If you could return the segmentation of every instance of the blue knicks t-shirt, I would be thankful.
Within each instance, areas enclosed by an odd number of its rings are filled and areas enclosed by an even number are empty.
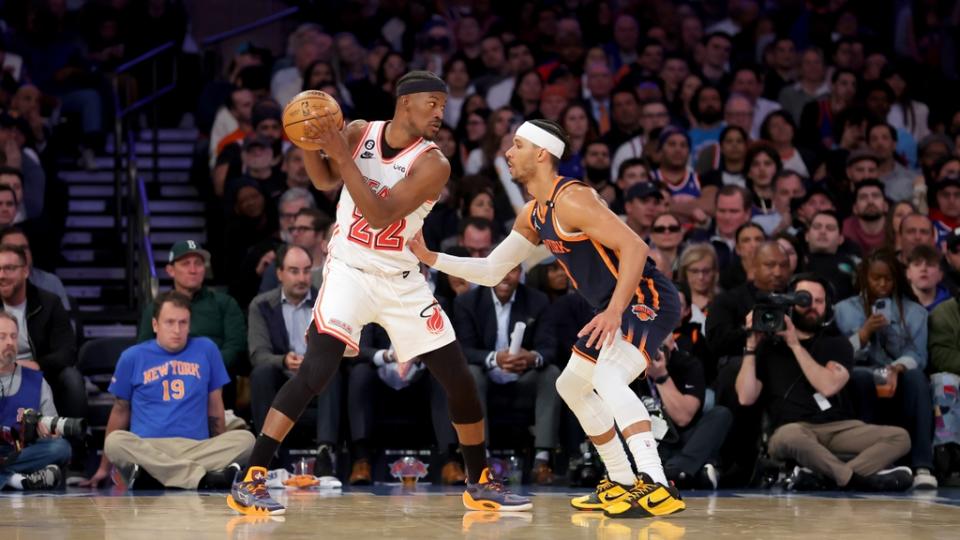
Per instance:
[[[108,391],[117,397],[131,402],[131,432],[143,438],[157,438],[178,437],[200,440],[209,439],[208,412],[208,394],[228,383],[229,379],[220,351],[210,339],[203,337],[190,337],[184,349],[176,353],[167,352],[158,345],[156,339],[131,347],[122,353]]]

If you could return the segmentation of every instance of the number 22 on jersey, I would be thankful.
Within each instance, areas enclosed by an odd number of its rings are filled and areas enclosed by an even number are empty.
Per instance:
[[[353,215],[354,219],[350,226],[348,236],[349,240],[374,250],[391,251],[401,251],[405,241],[401,235],[406,226],[406,219],[401,219],[378,231],[373,231],[368,222],[358,208],[354,208]]]

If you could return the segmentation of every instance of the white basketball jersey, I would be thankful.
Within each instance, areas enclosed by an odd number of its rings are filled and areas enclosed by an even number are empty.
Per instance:
[[[337,209],[336,224],[330,243],[330,256],[340,260],[352,267],[362,270],[389,273],[416,270],[419,262],[406,245],[408,239],[413,236],[422,228],[424,219],[437,201],[429,199],[408,216],[381,229],[371,228],[347,190],[343,188]],[[354,153],[353,158],[371,190],[384,199],[388,195],[390,189],[407,176],[417,159],[438,145],[420,138],[389,160],[383,158],[381,144],[386,121],[369,122]]]

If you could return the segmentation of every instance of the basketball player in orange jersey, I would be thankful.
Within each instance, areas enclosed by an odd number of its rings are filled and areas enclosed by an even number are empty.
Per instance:
[[[409,245],[420,260],[440,271],[491,287],[499,282],[508,271],[527,258],[541,241],[554,254],[578,291],[599,312],[580,332],[569,361],[556,384],[558,392],[575,414],[600,454],[609,474],[593,493],[573,499],[572,505],[579,510],[602,510],[609,517],[643,517],[669,515],[686,509],[676,489],[668,485],[658,453],[649,413],[628,385],[644,371],[666,336],[671,333],[681,318],[678,292],[648,256],[649,247],[606,206],[595,191],[579,180],[557,176],[557,167],[569,145],[561,126],[548,120],[530,120],[519,127],[506,157],[511,173],[533,197],[517,218],[512,233],[484,259],[455,257],[428,251],[419,235]],[[640,474],[634,474],[615,427],[627,443]]]
[[[244,480],[234,484],[227,505],[244,514],[282,514],[286,509],[270,497],[265,485],[267,467],[279,445],[312,398],[321,392],[338,370],[343,355],[356,356],[362,326],[375,321],[387,331],[394,346],[398,363],[419,358],[444,388],[448,396],[450,417],[458,434],[468,478],[462,500],[468,509],[494,511],[530,510],[531,500],[508,492],[487,470],[483,414],[473,381],[450,322],[434,298],[406,242],[420,230],[449,176],[450,164],[431,140],[440,128],[447,96],[446,84],[431,72],[415,71],[402,76],[397,83],[395,115],[391,121],[353,121],[341,134],[328,111],[318,111],[319,117],[308,122],[305,141],[320,147],[322,152],[305,152],[306,168],[316,188],[326,191],[344,182],[322,283],[314,308],[312,324],[306,336],[308,346],[301,368],[278,392],[255,444]]]

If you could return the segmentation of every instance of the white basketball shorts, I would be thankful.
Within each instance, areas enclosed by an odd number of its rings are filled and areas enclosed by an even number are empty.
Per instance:
[[[359,342],[362,329],[368,323],[377,323],[386,330],[396,351],[398,361],[404,362],[447,345],[456,339],[452,324],[432,294],[423,275],[414,271],[392,274],[373,274],[352,267],[337,259],[329,258],[325,266],[323,282],[313,309],[313,320],[318,332],[331,335],[346,344],[345,356],[356,356],[359,352]]]

